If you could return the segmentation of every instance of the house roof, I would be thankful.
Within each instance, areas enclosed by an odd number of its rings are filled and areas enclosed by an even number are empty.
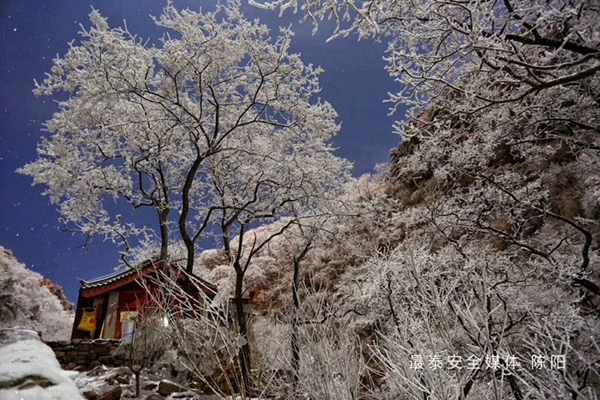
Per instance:
[[[92,297],[105,292],[116,289],[136,280],[140,274],[145,275],[158,269],[160,265],[157,260],[148,260],[134,268],[129,268],[96,278],[89,281],[81,280],[81,287],[80,291],[83,297],[87,298]],[[190,274],[191,278],[197,283],[206,294],[214,296],[217,292],[217,286],[193,274]],[[187,280],[187,275],[180,266],[171,263],[171,267],[175,268],[179,274],[178,279]]]
[[[81,288],[83,289],[99,287],[104,286],[109,284],[126,278],[130,276],[137,275],[140,269],[141,270],[151,269],[155,270],[157,268],[151,268],[154,264],[153,260],[148,260],[141,264],[136,268],[127,268],[123,270],[119,270],[109,274],[86,281],[82,279],[80,281],[82,285]],[[151,271],[142,271],[146,273]]]

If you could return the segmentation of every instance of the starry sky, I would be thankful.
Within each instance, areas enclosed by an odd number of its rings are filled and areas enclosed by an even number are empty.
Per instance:
[[[61,231],[57,207],[41,194],[45,188],[33,185],[30,177],[18,174],[14,171],[36,158],[36,145],[45,134],[42,124],[58,109],[52,97],[37,98],[33,95],[34,79],[41,81],[51,68],[53,58],[66,53],[69,41],[78,40],[79,24],[90,27],[88,16],[92,6],[108,19],[112,27],[121,26],[126,19],[129,30],[156,43],[162,32],[153,25],[150,15],[159,16],[167,0],[1,0],[0,5],[0,245],[12,251],[21,263],[63,287],[69,300],[76,302],[80,279],[90,279],[112,272],[119,263],[118,251],[115,245],[94,239],[85,251],[82,246],[86,238]],[[333,142],[337,155],[354,162],[354,176],[372,172],[375,164],[387,162],[390,149],[398,145],[400,138],[391,132],[394,119],[403,118],[403,110],[393,117],[388,116],[388,107],[384,102],[388,92],[397,90],[397,86],[384,70],[385,44],[372,41],[357,41],[356,36],[325,43],[333,28],[333,23],[323,22],[317,35],[313,35],[310,23],[299,24],[300,16],[289,11],[280,19],[278,11],[267,11],[248,6],[243,0],[243,14],[250,19],[258,18],[269,26],[274,36],[278,31],[278,26],[291,26],[296,33],[291,52],[300,53],[304,62],[322,66],[325,71],[320,77],[322,98],[333,104],[343,128]],[[215,0],[174,0],[174,5],[178,8],[213,10]]]

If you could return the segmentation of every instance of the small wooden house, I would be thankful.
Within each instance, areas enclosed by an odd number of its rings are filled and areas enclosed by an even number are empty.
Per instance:
[[[182,289],[188,277],[181,268],[171,264],[163,274],[159,274],[160,263],[153,261],[148,261],[137,268],[130,268],[88,281],[81,280],[81,286],[78,298],[72,334],[71,339],[99,338],[104,339],[125,339],[133,333],[134,325],[140,311],[144,309],[148,311],[158,307],[156,303],[156,296],[150,296],[149,293],[160,293],[159,282],[166,272],[177,285]],[[192,275],[190,279],[194,282],[191,295],[196,300],[195,304],[200,305],[203,298],[207,297],[211,300],[216,294],[217,287],[196,276]]]

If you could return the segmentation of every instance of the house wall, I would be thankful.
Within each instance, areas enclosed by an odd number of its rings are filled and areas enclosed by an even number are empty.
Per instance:
[[[122,312],[127,311],[137,311],[139,307],[145,303],[147,294],[144,288],[136,282],[133,282],[120,288],[119,289],[119,297],[117,314],[115,338],[119,340],[122,336]]]
[[[109,338],[120,339],[122,336],[121,312],[126,311],[137,311],[141,307],[148,307],[149,305],[145,288],[138,281],[134,281],[120,287],[116,287],[109,292],[102,293],[90,298],[84,298],[81,294],[81,288],[79,293],[74,324],[71,339],[92,339],[89,332],[81,331],[76,329],[81,321],[84,308],[93,308],[96,303],[102,303],[101,314],[97,318],[98,325],[96,331],[95,337],[98,337],[102,328],[102,323],[109,319],[114,320],[114,334],[112,325],[105,327],[104,338],[109,337]],[[150,291],[159,290],[158,286],[153,281],[147,281]],[[117,309],[110,308],[113,302],[110,298],[116,299],[118,292]],[[197,291],[194,291],[193,296],[197,302],[201,297]],[[108,315],[114,313],[114,317],[107,318]],[[177,283],[181,288],[183,284],[181,281]],[[174,304],[175,309],[179,308],[179,304]]]

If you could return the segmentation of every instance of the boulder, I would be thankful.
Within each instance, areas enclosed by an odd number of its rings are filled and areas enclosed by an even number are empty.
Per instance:
[[[154,390],[159,385],[155,382],[150,381],[142,385],[142,389],[147,390]]]
[[[121,398],[122,392],[122,388],[119,386],[117,386],[104,393],[99,396],[96,400],[120,400]]]
[[[124,375],[119,375],[115,377],[116,382],[120,383],[121,384],[129,384],[130,382],[130,376]]]
[[[164,396],[168,396],[174,393],[177,393],[186,391],[187,389],[173,382],[166,380],[161,380],[158,386],[158,392],[159,394]]]
[[[98,395],[98,394],[95,390],[89,389],[88,390],[84,390],[82,391],[82,395],[88,400],[93,400],[97,399]]]

